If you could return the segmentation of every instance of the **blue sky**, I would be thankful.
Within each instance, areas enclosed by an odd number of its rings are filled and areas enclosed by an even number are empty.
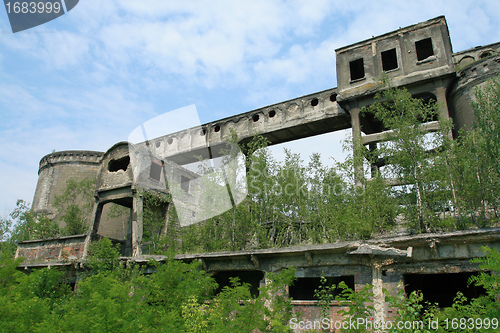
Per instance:
[[[32,200],[37,180],[38,163],[43,156],[55,150],[106,150],[117,142],[126,140],[130,132],[145,121],[169,111],[195,103],[202,123],[337,86],[334,49],[441,15],[446,15],[454,52],[500,41],[500,1],[426,1],[330,1],[326,0],[282,1],[259,0],[243,1],[87,0],[81,0],[74,9],[56,20],[23,32],[12,34],[4,8],[0,7],[0,174],[0,217],[5,217],[15,206],[16,199]],[[300,152],[305,160],[313,152],[320,152],[326,160],[327,156],[341,157],[341,134],[331,134],[288,145],[295,152]]]

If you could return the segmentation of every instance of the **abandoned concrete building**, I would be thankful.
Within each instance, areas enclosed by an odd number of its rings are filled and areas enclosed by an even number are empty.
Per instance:
[[[143,202],[139,193],[140,184],[149,183],[147,188],[169,192],[156,184],[165,183],[164,162],[154,158],[158,152],[173,157],[178,165],[188,163],[185,152],[193,152],[222,145],[234,131],[239,142],[248,140],[257,133],[262,135],[275,144],[349,128],[362,135],[361,145],[368,146],[382,140],[384,132],[376,123],[360,115],[361,107],[374,104],[374,95],[380,88],[378,81],[383,72],[391,79],[394,86],[406,88],[413,96],[435,99],[440,106],[439,118],[452,120],[454,124],[453,137],[460,129],[472,126],[473,114],[470,104],[473,89],[482,85],[500,70],[500,42],[453,53],[445,17],[439,17],[363,41],[336,50],[337,87],[293,99],[202,125],[200,129],[160,136],[145,143],[151,153],[147,168],[135,175],[130,162],[135,158],[127,142],[118,143],[105,152],[83,151],[61,151],[46,155],[40,160],[39,177],[32,208],[37,213],[44,213],[57,220],[59,213],[54,206],[54,198],[62,192],[68,179],[96,178],[95,203],[88,234],[41,240],[20,242],[16,255],[27,258],[20,267],[28,269],[49,266],[78,266],[85,257],[89,243],[102,235],[121,241],[125,260],[143,262],[148,259],[141,252]],[[374,286],[374,302],[377,320],[392,318],[392,309],[385,307],[382,289],[399,289],[406,285],[406,291],[419,289],[443,306],[448,306],[459,289],[471,297],[479,291],[467,288],[467,278],[478,269],[469,259],[483,255],[481,246],[500,249],[500,227],[438,234],[405,235],[387,238],[275,249],[177,255],[178,260],[197,260],[223,284],[231,276],[239,276],[242,281],[250,283],[255,293],[260,284],[265,283],[267,273],[293,266],[297,268],[297,282],[288,289],[294,305],[305,319],[313,320],[320,315],[312,294],[323,274],[332,284],[343,280],[349,286],[358,290],[367,283]],[[130,218],[125,222],[106,218],[110,203],[130,208]],[[193,173],[180,167],[176,175],[185,192],[189,192]],[[430,132],[440,126],[436,120],[423,124]],[[332,306],[333,318],[339,307]]]

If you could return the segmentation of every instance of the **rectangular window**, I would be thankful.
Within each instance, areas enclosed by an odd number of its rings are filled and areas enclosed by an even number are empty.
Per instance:
[[[432,42],[431,38],[427,38],[416,42],[415,43],[417,58],[418,62],[426,59],[433,55],[434,55]]]
[[[395,48],[383,52],[381,53],[382,65],[384,71],[389,71],[398,68],[397,53]]]
[[[294,300],[319,300],[315,295],[315,291],[319,289],[321,285],[321,281],[320,277],[308,277],[306,278],[299,278],[295,281],[293,285],[289,286],[289,296]],[[326,277],[327,281],[325,285],[330,286],[334,284],[337,286],[342,281],[350,288],[354,290],[354,276],[342,276],[340,277]],[[336,291],[341,292],[338,288]]]
[[[485,293],[485,289],[479,286],[469,285],[468,281],[471,276],[478,273],[465,272],[461,273],[427,274],[403,274],[406,294],[408,295],[413,291],[417,291],[418,290],[422,292],[424,300],[433,303],[437,303],[439,307],[450,307],[458,291],[462,292],[468,299],[476,298]]]
[[[149,176],[150,178],[159,182],[161,181],[161,177],[162,165],[160,161],[158,161],[152,160],[151,163],[150,170],[150,174]]]
[[[264,274],[262,271],[254,270],[243,270],[239,271],[222,271],[216,272],[213,276],[219,287],[215,291],[216,296],[222,291],[224,287],[232,287],[231,278],[238,278],[238,282],[244,284],[248,284],[250,288],[250,292],[253,298],[258,297],[260,284],[264,278]]]
[[[362,58],[349,62],[350,68],[351,81],[354,81],[365,77],[364,63],[363,58]]]

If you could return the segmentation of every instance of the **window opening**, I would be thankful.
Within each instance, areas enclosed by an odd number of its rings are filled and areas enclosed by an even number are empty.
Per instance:
[[[351,81],[357,80],[363,78],[364,78],[365,74],[364,67],[364,63],[363,58],[362,58],[349,62],[350,68]]]
[[[293,285],[289,286],[289,296],[294,300],[318,300],[318,298],[314,295],[316,290],[321,286],[321,281],[320,277],[308,277],[304,278],[299,278],[295,281]],[[338,286],[339,283],[343,281],[348,287],[354,290],[354,276],[341,276],[339,277],[326,277],[326,285],[330,286],[334,284]],[[337,288],[334,297],[341,291]]]
[[[480,59],[481,59],[491,56],[491,53],[489,52],[485,52],[480,55]]]
[[[432,42],[431,38],[428,38],[415,42],[416,51],[417,55],[417,60],[420,61],[424,60],[428,58],[433,55],[434,55]]]
[[[221,292],[224,287],[227,286],[231,287],[230,278],[238,278],[239,283],[245,283],[250,285],[250,290],[252,297],[256,298],[259,294],[259,290],[260,282],[264,277],[264,273],[262,271],[245,270],[241,271],[220,271],[214,274],[214,278],[218,285],[218,287],[215,293],[217,294]]]
[[[394,48],[389,50],[388,50],[381,53],[382,65],[384,71],[389,71],[398,68],[397,55],[396,49]]]
[[[128,168],[130,161],[130,157],[128,156],[126,156],[116,160],[112,159],[108,164],[108,171],[112,172],[116,172],[120,170],[126,171]]]
[[[450,307],[458,291],[462,292],[468,299],[476,298],[486,292],[484,288],[472,284],[468,285],[469,278],[473,275],[477,275],[477,272],[464,272],[460,273],[430,274],[404,274],[405,290],[408,295],[413,291],[419,290],[423,293],[424,301],[427,301],[431,303],[438,303],[438,307]]]
[[[150,178],[159,182],[161,181],[161,177],[162,165],[160,161],[158,161],[152,160],[151,163],[150,170],[150,174],[149,176]]]

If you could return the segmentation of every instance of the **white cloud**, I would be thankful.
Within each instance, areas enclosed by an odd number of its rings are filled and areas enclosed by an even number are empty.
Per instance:
[[[0,167],[13,175],[0,180],[8,188],[0,199],[8,197],[31,199],[36,181],[36,172],[39,159],[53,149],[83,149],[106,150],[115,142],[126,139],[130,131],[138,125],[164,112],[195,103],[202,119],[212,120],[336,86],[334,49],[377,35],[441,15],[446,15],[455,51],[500,40],[500,2],[463,0],[451,3],[443,0],[399,1],[349,1],[311,0],[270,1],[264,0],[245,1],[217,0],[211,1],[108,0],[104,1],[81,1],[74,10],[44,26],[19,34],[0,32],[0,66],[3,80],[0,84],[0,145],[4,148],[0,154]],[[338,154],[336,139],[318,137],[315,144],[297,142],[296,146],[306,159],[312,146],[327,154]]]

